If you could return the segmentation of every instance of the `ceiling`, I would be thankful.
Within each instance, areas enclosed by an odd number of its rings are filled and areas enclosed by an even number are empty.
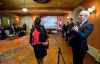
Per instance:
[[[66,11],[68,11],[72,10],[78,6],[84,1],[86,0],[50,0],[50,2],[46,3],[42,4],[44,3],[38,3],[32,0],[0,0],[0,13],[6,13],[4,14],[8,13],[12,13],[23,14],[21,11],[21,8],[26,7],[29,9],[29,12],[25,13],[28,14],[55,14],[53,13],[59,14],[66,13]]]

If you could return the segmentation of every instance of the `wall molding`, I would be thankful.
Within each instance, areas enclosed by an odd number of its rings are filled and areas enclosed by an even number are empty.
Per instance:
[[[88,52],[95,60],[96,61],[99,63],[100,63],[100,50],[97,49],[90,45],[88,45],[89,49]]]

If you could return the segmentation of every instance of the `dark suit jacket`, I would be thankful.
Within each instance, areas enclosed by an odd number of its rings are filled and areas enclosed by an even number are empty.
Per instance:
[[[90,35],[93,30],[93,24],[92,24],[87,21],[88,22],[86,22],[79,28],[79,32],[78,32],[71,30],[69,38],[70,38],[69,41],[70,44],[73,49],[86,50],[88,50],[87,39],[89,35]]]

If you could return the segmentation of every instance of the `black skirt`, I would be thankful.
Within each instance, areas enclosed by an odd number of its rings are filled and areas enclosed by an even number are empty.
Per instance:
[[[40,59],[47,55],[47,52],[45,46],[41,44],[40,44],[33,46],[34,48],[35,55],[37,59]]]

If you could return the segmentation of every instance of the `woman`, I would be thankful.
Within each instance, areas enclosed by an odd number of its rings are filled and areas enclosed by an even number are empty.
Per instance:
[[[43,59],[45,55],[46,57],[47,53],[46,47],[47,45],[47,41],[46,43],[47,39],[47,34],[43,26],[40,25],[40,20],[41,22],[40,18],[36,18],[34,26],[31,31],[30,36],[30,42],[34,49],[35,54],[37,61],[38,64],[43,64]]]

